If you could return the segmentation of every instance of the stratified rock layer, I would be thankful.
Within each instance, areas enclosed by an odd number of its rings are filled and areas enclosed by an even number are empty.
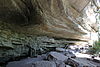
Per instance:
[[[21,31],[22,31],[29,34],[46,35],[56,37],[68,38],[73,39],[85,40],[89,40],[90,38],[90,36],[93,32],[96,33],[95,31],[97,31],[96,27],[93,27],[96,25],[96,21],[95,16],[96,14],[92,11],[97,8],[94,5],[92,8],[90,0],[76,0],[72,1],[68,0],[40,0],[13,0],[7,1],[9,0],[3,0],[5,1],[0,1],[1,5],[0,6],[0,17],[1,21],[7,22],[11,24],[11,23],[15,24],[19,26],[21,26]],[[22,28],[22,26],[28,26],[28,28],[26,27]]]
[[[97,36],[98,26],[97,28],[96,17],[95,19],[96,13],[93,11],[96,10],[96,6],[89,0],[72,0],[74,1],[68,0],[0,0],[0,57],[7,57],[28,55],[29,57],[29,54],[34,55],[29,52],[33,52],[35,56],[35,52],[40,51],[39,53],[43,52],[45,49],[46,51],[45,47],[61,47],[69,43],[70,44],[77,44],[79,45],[90,44],[98,38]],[[63,39],[60,39],[61,38]]]

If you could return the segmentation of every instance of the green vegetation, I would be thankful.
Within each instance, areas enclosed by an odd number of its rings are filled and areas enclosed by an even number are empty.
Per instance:
[[[90,50],[90,53],[93,54],[98,54],[100,51],[100,40],[98,41],[96,41],[93,46]]]

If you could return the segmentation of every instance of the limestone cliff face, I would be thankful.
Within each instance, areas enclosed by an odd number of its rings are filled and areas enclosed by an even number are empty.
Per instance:
[[[97,9],[95,5],[91,2],[91,0],[55,0],[0,0],[0,28],[1,48],[6,46],[7,47],[11,48],[12,49],[16,47],[16,46],[12,45],[17,43],[18,47],[23,47],[23,51],[24,51],[24,48],[27,51],[24,47],[24,46],[18,46],[20,45],[25,45],[25,43],[29,44],[32,40],[31,46],[32,44],[34,48],[34,43],[33,41],[37,39],[35,36],[36,39],[34,39],[35,34],[36,35],[42,36],[47,36],[57,38],[66,38],[67,41],[71,43],[75,43],[80,44],[78,43],[82,42],[81,45],[83,42],[87,42],[84,44],[87,44],[92,41],[93,43],[93,40],[97,39],[98,36],[97,35],[98,27],[96,21],[96,17],[95,19],[96,13],[93,11]],[[17,53],[15,54],[19,54],[15,51],[18,49],[12,51]],[[39,44],[41,44],[42,40]],[[36,42],[35,43],[39,43],[36,41]],[[42,38],[46,39],[44,37]],[[14,44],[13,42],[14,40]],[[8,52],[10,52],[9,50]],[[22,53],[18,53],[20,54]],[[10,44],[10,47],[9,46]]]

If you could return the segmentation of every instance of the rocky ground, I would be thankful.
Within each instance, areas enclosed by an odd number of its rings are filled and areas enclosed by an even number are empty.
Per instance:
[[[6,67],[100,67],[100,59],[99,55],[97,56],[95,56],[87,54],[86,53],[88,49],[88,46],[85,46],[84,48],[80,46],[74,45],[76,46],[70,46],[66,49],[67,48],[56,48],[56,50],[54,51],[49,52],[45,54],[39,55],[37,57],[31,58],[29,57],[25,59],[19,60],[21,61],[17,61],[9,62]]]

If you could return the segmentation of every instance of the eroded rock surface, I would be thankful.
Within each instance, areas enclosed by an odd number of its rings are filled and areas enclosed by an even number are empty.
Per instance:
[[[21,59],[17,57],[19,57],[36,56],[36,54],[41,54],[46,52],[47,51],[51,51],[47,49],[50,48],[52,51],[52,48],[59,47],[64,47],[64,45],[69,44],[76,44],[80,45],[92,44],[98,37],[97,33],[98,29],[98,25],[96,22],[96,18],[94,17],[98,15],[93,11],[97,9],[97,7],[90,1],[92,0],[72,0],[74,1],[66,0],[0,0],[0,59],[5,58],[5,57],[8,58],[7,60],[3,59],[4,60],[4,63],[9,61],[10,60],[17,60],[14,58]],[[3,61],[0,61],[2,63]]]
[[[90,38],[91,40],[90,35],[94,34],[92,35],[96,34],[97,29],[96,25],[97,25],[95,17],[96,13],[92,11],[97,8],[94,5],[92,8],[91,4],[93,3],[89,1],[91,0],[76,0],[72,1],[68,0],[40,0],[42,1],[38,0],[7,0],[3,1],[1,0],[0,3],[1,3],[0,8],[0,17],[1,21],[6,22],[12,24],[16,24],[16,28],[19,28],[21,33],[23,31],[24,33],[33,34],[42,35],[46,35],[56,37],[68,38],[73,39],[86,40],[87,42]],[[28,27],[23,27],[24,25]],[[21,27],[19,26],[22,25]],[[17,27],[18,26],[20,27]],[[27,31],[24,31],[25,30]]]

